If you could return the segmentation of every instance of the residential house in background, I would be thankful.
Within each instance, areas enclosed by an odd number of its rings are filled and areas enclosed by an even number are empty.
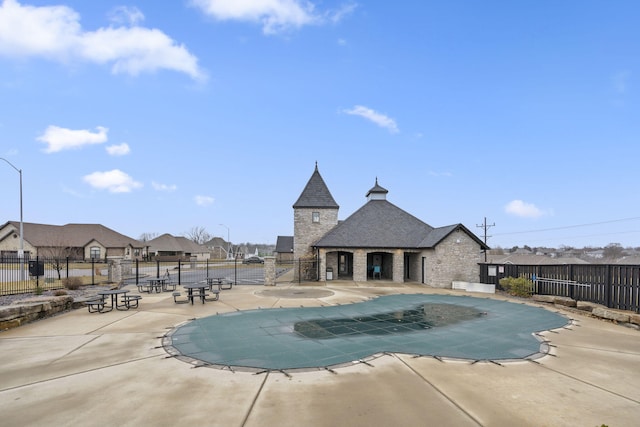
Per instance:
[[[99,224],[67,224],[63,226],[31,223],[23,223],[23,233],[24,255],[26,259],[33,258],[37,256],[45,257],[66,258],[77,260],[141,259],[145,251],[146,244],[117,232]],[[9,221],[0,227],[0,259],[17,258],[20,240],[19,236],[20,224],[15,221]]]
[[[277,263],[288,263],[293,261],[294,257],[294,251],[293,247],[294,237],[292,236],[277,236],[276,245],[274,253]]]
[[[377,279],[382,279],[400,283],[411,281],[446,288],[452,288],[452,281],[479,282],[479,264],[483,259],[484,251],[490,248],[461,223],[435,228],[422,221],[389,202],[387,198],[388,191],[379,185],[377,178],[374,186],[366,193],[367,203],[343,221],[338,221],[338,206],[320,174],[316,163],[315,170],[294,206],[294,259],[316,259],[318,263],[318,279],[325,282],[326,278],[352,280],[361,282]],[[296,278],[300,272],[296,270]]]
[[[205,245],[201,245],[186,238],[181,236],[173,236],[170,234],[166,233],[147,242],[149,259],[158,260],[183,260],[204,261],[211,258],[211,252]]]
[[[227,259],[229,251],[233,252],[231,244],[220,237],[215,237],[203,244],[209,249],[211,259],[219,259],[217,260]]]

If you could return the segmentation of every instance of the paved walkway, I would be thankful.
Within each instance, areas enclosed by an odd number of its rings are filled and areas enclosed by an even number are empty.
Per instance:
[[[2,426],[97,425],[144,426],[390,426],[599,426],[604,423],[610,427],[638,426],[640,412],[640,331],[568,312],[575,321],[572,327],[542,334],[552,342],[551,354],[534,362],[526,361],[498,365],[488,362],[441,361],[428,357],[417,358],[399,354],[385,355],[365,364],[356,364],[331,371],[296,372],[289,375],[278,372],[252,373],[196,367],[167,356],[160,338],[173,327],[192,318],[246,309],[332,305],[364,301],[372,296],[399,293],[439,293],[466,294],[461,291],[434,290],[415,284],[400,285],[386,282],[360,283],[333,281],[327,286],[298,286],[286,283],[270,289],[262,286],[238,286],[222,292],[220,301],[203,304],[174,304],[170,293],[144,295],[138,310],[100,314],[81,309],[0,333],[0,414]]]

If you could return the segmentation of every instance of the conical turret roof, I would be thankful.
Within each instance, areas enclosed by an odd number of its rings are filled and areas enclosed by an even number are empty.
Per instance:
[[[298,199],[294,204],[292,208],[329,208],[338,209],[339,206],[334,199],[318,170],[317,161],[316,163],[315,170]]]

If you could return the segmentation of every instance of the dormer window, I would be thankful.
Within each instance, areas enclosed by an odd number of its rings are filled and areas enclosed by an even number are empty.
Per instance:
[[[318,212],[312,212],[312,222],[315,223],[319,223],[320,221],[320,213]]]

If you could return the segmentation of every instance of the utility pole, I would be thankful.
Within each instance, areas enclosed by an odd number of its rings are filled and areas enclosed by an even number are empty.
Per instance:
[[[487,239],[492,236],[490,236],[486,235],[489,228],[495,226],[495,223],[491,224],[487,224],[487,219],[485,216],[484,219],[483,224],[478,225],[478,224],[475,226],[482,228],[483,228],[483,239],[486,246],[487,243]],[[485,248],[484,253],[484,261],[487,262],[487,252]]]

